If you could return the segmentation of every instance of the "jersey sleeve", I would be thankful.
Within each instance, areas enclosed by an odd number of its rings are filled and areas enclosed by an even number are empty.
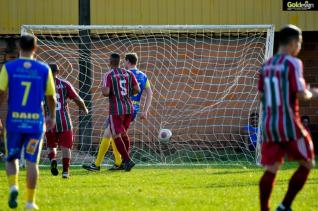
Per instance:
[[[132,87],[136,86],[137,84],[138,86],[138,82],[134,74],[130,72],[130,75],[132,79]]]
[[[68,82],[66,82],[67,96],[68,98],[73,100],[74,99],[78,98],[79,97],[73,86]]]
[[[111,74],[107,73],[104,75],[103,82],[103,87],[106,88],[111,88],[112,84],[111,78]]]
[[[4,91],[7,90],[8,84],[8,75],[7,70],[5,65],[5,63],[2,67],[0,74],[0,90]]]
[[[146,90],[148,88],[150,88],[150,83],[148,79],[149,78],[146,78],[146,82],[145,86]]]
[[[301,60],[296,58],[292,58],[294,59],[289,60],[289,76],[290,86],[291,92],[297,93],[295,92],[301,92],[305,91],[306,87],[306,83],[303,76],[303,65]]]
[[[48,72],[47,81],[45,95],[48,95],[55,96],[56,92],[55,94],[55,88],[53,76],[50,68],[49,67]]]

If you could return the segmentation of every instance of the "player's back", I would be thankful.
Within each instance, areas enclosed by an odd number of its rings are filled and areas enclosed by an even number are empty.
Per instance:
[[[68,103],[67,99],[74,99],[78,97],[78,96],[72,85],[67,81],[63,79],[56,77],[55,76],[54,82],[55,80],[56,98],[57,102],[56,111],[56,125],[55,129],[58,133],[59,132],[67,131],[72,129],[72,123],[69,111]],[[46,110],[48,113],[48,108],[46,105]]]
[[[140,88],[140,92],[139,92],[136,94],[131,96],[131,100],[132,100],[134,105],[134,109],[140,110],[139,109],[140,103],[142,95],[143,92],[145,88],[150,87],[149,81],[146,74],[136,68],[132,69],[129,70],[135,75],[133,76],[135,76]]]
[[[43,131],[43,123],[44,121],[42,105],[47,85],[49,70],[49,66],[36,60],[20,58],[16,60],[6,63],[3,69],[7,72],[8,86],[8,111],[7,115],[6,128],[8,131],[24,133],[38,133]]]
[[[112,84],[110,91],[109,99],[110,103],[110,114],[115,115],[133,114],[133,107],[132,102],[130,97],[133,93],[133,81],[132,83],[133,78],[131,77],[133,77],[131,72],[127,70],[119,68],[115,68],[106,74],[106,78],[107,82]]]
[[[301,129],[299,123],[300,119],[299,114],[298,100],[296,96],[297,92],[305,90],[305,83],[302,76],[302,64],[300,60],[289,55],[277,54],[267,61],[262,67],[260,75],[259,90],[263,92],[262,99],[263,112],[264,138],[265,141],[273,141],[278,142],[295,140],[299,138]]]

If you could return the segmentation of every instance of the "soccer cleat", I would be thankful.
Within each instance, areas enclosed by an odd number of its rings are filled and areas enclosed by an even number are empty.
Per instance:
[[[291,211],[293,210],[289,207],[286,208],[283,204],[280,204],[276,209],[276,211]]]
[[[119,166],[118,166],[114,164],[111,168],[107,169],[110,171],[123,170],[124,170],[124,165],[122,164]]]
[[[51,173],[53,176],[57,176],[58,175],[57,162],[56,160],[52,160],[51,163]]]
[[[84,165],[86,164],[82,165],[82,169],[83,168],[89,171],[100,171],[100,167],[95,165],[93,162],[91,165]]]
[[[26,210],[39,210],[39,208],[35,203],[27,202],[25,209]]]
[[[130,171],[135,165],[135,164],[131,159],[129,162],[125,163],[124,168],[125,171]]]
[[[18,196],[18,189],[16,188],[14,188],[10,191],[9,196],[8,204],[11,209],[17,208],[18,204],[17,200]]]
[[[67,172],[63,172],[62,174],[62,178],[67,179],[69,178],[69,173]]]

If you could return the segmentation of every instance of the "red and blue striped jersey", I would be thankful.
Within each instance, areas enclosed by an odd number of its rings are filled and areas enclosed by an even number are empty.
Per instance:
[[[132,94],[133,96],[133,87],[138,84],[137,80],[132,72],[124,69],[119,68],[115,68],[105,74],[103,84],[104,87],[108,87],[110,89],[109,100],[109,110],[110,108],[109,114],[112,115],[117,115],[132,114],[134,110],[133,105],[131,99]]]
[[[259,78],[258,88],[262,95],[262,110],[263,114],[262,118],[263,142],[271,141],[276,142],[285,142],[297,140],[302,136],[307,135],[301,123],[299,112],[299,108],[297,96],[297,92],[303,92],[306,88],[306,84],[303,75],[303,66],[301,60],[290,55],[278,54],[268,60],[262,67],[260,71]]]
[[[57,102],[56,107],[56,125],[54,129],[57,132],[61,132],[65,131],[72,130],[72,123],[69,111],[68,103],[67,100],[70,99],[75,99],[79,97],[77,93],[73,87],[68,81],[58,78],[54,78],[56,94],[56,98]]]

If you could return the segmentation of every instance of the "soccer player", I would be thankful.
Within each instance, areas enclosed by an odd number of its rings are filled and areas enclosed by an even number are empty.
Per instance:
[[[44,124],[43,104],[45,95],[49,110],[49,112],[46,118],[46,124],[47,128],[52,128],[55,124],[55,91],[53,78],[49,67],[47,64],[34,60],[33,56],[37,46],[36,37],[29,35],[23,35],[20,39],[19,43],[20,47],[20,58],[9,62],[3,65],[0,75],[0,100],[8,90],[8,110],[5,127],[6,159],[6,169],[9,185],[9,199],[8,203],[10,208],[16,208],[18,204],[17,198],[19,193],[18,184],[18,160],[21,155],[22,147],[24,150],[24,156],[26,160],[26,175],[27,179],[26,196],[27,202],[26,209],[39,209],[35,203],[35,191],[37,183],[37,179],[39,174],[38,163],[41,151],[43,133],[45,129]]]
[[[56,126],[52,129],[47,131],[46,134],[47,143],[49,154],[48,152],[48,157],[51,163],[51,171],[52,175],[57,176],[58,172],[56,157],[57,151],[57,146],[60,145],[62,152],[62,161],[63,167],[62,178],[69,178],[69,170],[71,155],[71,150],[73,143],[72,123],[69,112],[68,104],[67,100],[69,99],[73,100],[82,111],[86,114],[88,114],[88,110],[86,107],[84,102],[79,96],[73,87],[69,82],[58,77],[59,71],[59,67],[55,64],[50,64],[51,72],[52,70],[55,85],[56,93],[56,98],[57,102],[56,107]]]
[[[260,205],[262,211],[269,210],[269,200],[276,174],[283,162],[285,155],[299,162],[299,166],[289,181],[289,186],[286,194],[282,202],[275,210],[291,210],[292,203],[297,194],[303,187],[310,171],[314,165],[314,154],[312,141],[310,135],[301,122],[299,112],[298,99],[301,98],[309,100],[313,94],[306,86],[303,76],[303,66],[301,61],[296,57],[301,49],[302,37],[301,31],[298,27],[291,25],[287,25],[280,30],[279,37],[279,52],[267,61],[262,67],[260,71],[259,82],[259,90],[263,108],[262,106],[263,115],[262,119],[263,129],[263,141],[261,151],[262,155],[261,162],[265,167],[265,171],[260,180]],[[317,95],[316,89],[312,91]]]
[[[141,89],[139,93],[131,97],[134,107],[134,111],[132,121],[134,121],[140,109],[140,105],[141,97],[144,90],[146,94],[146,98],[144,108],[142,113],[141,111],[141,119],[147,119],[149,109],[151,104],[152,98],[153,93],[151,88],[150,83],[145,73],[144,73],[137,68],[138,58],[137,53],[129,53],[125,55],[125,64],[126,68],[130,70],[134,74]],[[115,161],[115,165],[108,170],[123,170],[123,168],[121,156],[117,149],[113,139],[110,132],[109,125],[107,125],[102,138],[97,157],[94,163],[90,165],[83,165],[83,168],[92,171],[100,171],[100,166],[109,147],[111,142],[113,150]]]
[[[129,154],[130,146],[130,141],[127,132],[131,122],[133,113],[133,105],[131,100],[131,96],[140,92],[140,88],[138,83],[133,73],[129,71],[119,68],[120,58],[119,54],[113,53],[110,57],[110,64],[111,70],[105,74],[104,81],[102,89],[102,93],[105,97],[109,97],[109,120],[108,118],[111,133],[115,144],[119,152],[123,158],[124,168],[126,171],[130,171],[135,164],[131,159]]]

